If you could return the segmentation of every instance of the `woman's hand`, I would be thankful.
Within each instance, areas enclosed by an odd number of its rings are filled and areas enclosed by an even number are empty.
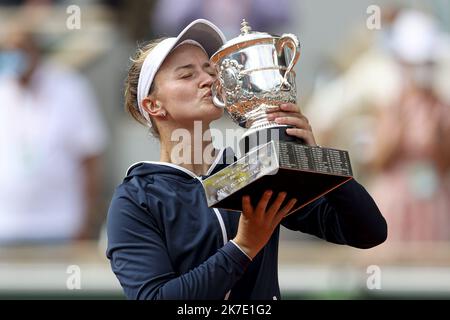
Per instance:
[[[287,134],[303,139],[307,145],[313,146],[317,146],[311,127],[307,118],[301,113],[300,108],[296,105],[291,103],[287,103],[280,106],[281,111],[268,112],[268,120],[273,121],[280,124],[290,125],[295,128],[289,128],[286,130]]]
[[[286,197],[286,193],[284,192],[279,193],[276,199],[271,206],[267,209],[267,206],[272,195],[272,191],[268,190],[263,194],[255,209],[251,204],[249,196],[244,196],[242,199],[243,210],[239,222],[237,234],[233,240],[240,248],[246,252],[249,257],[253,259],[260,250],[266,245],[275,229],[284,217],[288,214],[295,204],[297,200],[292,198],[281,210],[280,208]]]

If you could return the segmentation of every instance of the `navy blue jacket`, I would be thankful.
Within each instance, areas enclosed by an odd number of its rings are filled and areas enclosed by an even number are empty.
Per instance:
[[[252,261],[230,240],[236,236],[240,212],[208,208],[204,191],[199,177],[184,168],[164,163],[141,162],[130,168],[122,184],[117,187],[108,212],[107,229],[108,240],[107,257],[128,299],[280,299],[277,271],[279,231],[278,226],[267,244]],[[363,187],[353,179],[338,188],[284,219],[281,224],[289,229],[311,234],[330,242],[361,248],[370,248],[383,242],[387,236],[386,223],[373,200]],[[213,174],[229,163],[224,160],[222,164],[213,164],[207,174]],[[217,159],[235,157],[229,147]]]

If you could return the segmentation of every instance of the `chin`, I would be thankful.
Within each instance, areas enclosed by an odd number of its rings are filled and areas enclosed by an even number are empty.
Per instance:
[[[223,116],[224,110],[225,109],[215,106],[212,102],[212,101],[206,104],[205,105],[205,117],[206,115],[207,114],[214,119],[210,119],[212,120],[216,120]]]
[[[211,120],[214,121],[220,119],[223,115],[224,112],[223,109],[215,107],[217,109],[219,109],[215,112],[214,116],[215,115],[213,119]]]

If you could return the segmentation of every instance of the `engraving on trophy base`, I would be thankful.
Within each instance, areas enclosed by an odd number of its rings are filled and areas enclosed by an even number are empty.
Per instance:
[[[207,198],[208,206],[238,211],[242,211],[242,195],[249,195],[253,205],[256,205],[265,190],[271,189],[276,194],[283,191],[288,193],[285,202],[292,198],[298,199],[296,206],[291,212],[295,211],[352,179],[352,169],[347,151],[318,147],[313,147],[292,142],[276,141],[272,141],[255,149],[224,169],[202,181]],[[272,201],[276,198],[272,196]]]

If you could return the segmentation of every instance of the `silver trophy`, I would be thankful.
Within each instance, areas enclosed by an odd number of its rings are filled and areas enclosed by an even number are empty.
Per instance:
[[[281,125],[267,119],[268,113],[278,110],[283,103],[296,103],[297,96],[294,67],[300,56],[300,43],[294,34],[285,34],[276,37],[266,33],[252,31],[244,19],[241,26],[241,34],[224,45],[211,57],[211,61],[217,68],[218,78],[212,87],[213,101],[216,106],[225,108],[235,123],[247,129],[239,144],[244,157],[204,180],[203,184],[209,206],[241,211],[241,195],[250,195],[255,205],[264,190],[271,189],[275,192],[284,191],[288,193],[287,199],[294,197],[298,199],[296,210],[351,179],[352,173],[348,152],[341,150],[307,146],[299,139],[286,134],[287,125]]]
[[[251,134],[261,129],[280,127],[280,125],[267,119],[267,112],[279,109],[280,104],[288,102],[296,103],[295,73],[293,69],[300,56],[300,49],[297,37],[291,34],[285,34],[280,37],[274,37],[266,33],[252,32],[247,22],[243,20],[240,36],[231,40],[211,57],[211,61],[218,67],[218,80],[212,88],[214,102],[217,106],[225,107],[233,120],[241,126],[247,129],[246,136]]]

